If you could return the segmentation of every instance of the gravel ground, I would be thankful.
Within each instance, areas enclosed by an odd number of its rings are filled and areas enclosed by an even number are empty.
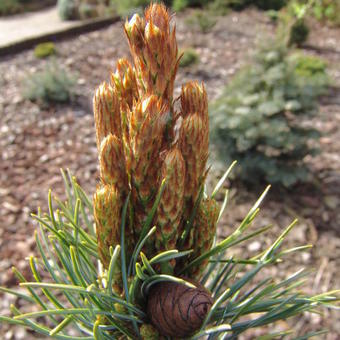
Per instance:
[[[33,231],[35,227],[29,216],[30,212],[35,212],[38,206],[46,210],[48,188],[52,188],[54,194],[64,199],[60,168],[70,168],[86,191],[92,195],[98,180],[94,126],[92,116],[91,101],[94,88],[104,79],[108,79],[110,71],[118,58],[128,55],[128,48],[122,30],[123,22],[119,22],[105,29],[82,35],[71,40],[56,43],[58,54],[56,58],[58,63],[78,76],[75,102],[67,106],[56,106],[44,109],[22,98],[21,91],[26,75],[42,68],[45,61],[37,60],[31,51],[0,59],[0,150],[0,285],[11,287],[16,283],[11,268],[14,264],[29,278],[29,268],[25,258],[35,252]],[[305,48],[306,53],[321,56],[327,60],[334,85],[329,94],[322,99],[319,115],[313,119],[313,124],[323,132],[321,141],[322,154],[308,161],[315,175],[315,184],[299,186],[291,193],[274,190],[265,201],[258,224],[274,224],[273,230],[261,238],[235,250],[235,254],[249,255],[262,249],[297,215],[301,222],[286,242],[297,244],[312,243],[316,245],[311,252],[304,252],[265,273],[275,278],[288,275],[305,266],[315,268],[315,273],[306,284],[306,290],[310,293],[339,287],[340,277],[337,270],[340,266],[340,194],[340,146],[340,45],[340,30],[323,26],[313,22],[311,36]],[[200,55],[200,62],[195,66],[180,70],[177,81],[177,94],[181,84],[190,79],[204,80],[211,101],[219,95],[223,85],[230,79],[238,68],[247,61],[255,45],[257,37],[265,37],[273,32],[273,26],[262,12],[247,10],[220,18],[211,32],[206,34],[190,30],[185,23],[185,18],[190,12],[176,17],[179,47],[194,47]],[[245,215],[256,198],[256,194],[244,188],[232,189],[230,205],[219,230],[221,236],[226,235]],[[335,340],[340,338],[340,316],[326,310],[322,316],[306,315],[293,322],[296,330],[300,333],[325,327],[331,331],[321,339]],[[23,329],[0,325],[0,339],[32,339],[38,337]],[[10,302],[20,306],[23,302],[5,295],[0,299],[0,314],[7,313]],[[250,333],[243,339],[253,339],[260,333]],[[283,322],[274,328],[283,329],[288,326]]]

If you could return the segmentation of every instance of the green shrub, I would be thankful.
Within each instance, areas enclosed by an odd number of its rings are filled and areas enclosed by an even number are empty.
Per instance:
[[[326,62],[318,57],[312,56],[299,55],[295,58],[296,66],[296,72],[299,74],[306,76],[312,76],[316,74],[325,74],[326,70]]]
[[[226,14],[229,8],[240,10],[248,6],[252,6],[252,5],[264,10],[275,9],[273,10],[278,10],[287,4],[288,0],[216,0],[212,1],[206,0],[170,0],[166,1],[162,1],[168,6],[172,6],[174,11],[181,11],[188,7],[201,7],[209,6],[209,8],[220,14]],[[119,13],[125,14],[130,12],[135,9],[140,7],[144,7],[150,3],[150,0],[111,0],[111,1],[117,9]]]
[[[85,19],[89,19],[98,17],[111,16],[116,13],[119,6],[119,4],[126,4],[128,5],[133,2],[142,2],[147,3],[147,1],[135,0],[131,1],[111,0],[58,0],[58,6],[60,17],[64,20]]]
[[[152,2],[149,0],[111,0],[110,3],[115,7],[119,14],[124,15],[134,12],[136,9],[143,8],[150,4]],[[163,1],[159,0],[157,1],[153,1],[153,3],[158,2],[162,2],[167,6],[171,6],[176,11],[180,11],[188,7],[201,7],[209,3],[209,0],[169,0]]]
[[[174,0],[173,3],[172,7],[174,11],[178,12],[183,10],[189,6],[189,1],[187,0]]]
[[[319,20],[324,21],[328,21],[335,24],[336,25],[340,25],[340,0],[314,0],[312,10],[315,17]]]
[[[20,4],[18,0],[1,0],[0,3],[0,15],[9,15],[14,14],[20,12],[21,8]]]
[[[24,12],[35,11],[40,10],[48,6],[54,5],[54,1],[52,0],[0,0],[0,16],[12,15],[15,14]]]
[[[188,48],[183,50],[179,53],[183,53],[183,55],[180,60],[180,67],[187,67],[191,65],[195,64],[199,61],[199,57],[196,51],[192,48]]]
[[[301,67],[301,61],[293,61],[288,55],[288,51],[284,44],[275,42],[269,47],[262,47],[258,52],[252,64],[242,70],[225,90],[221,98],[214,103],[211,109],[212,117],[212,138],[217,148],[219,156],[225,161],[237,159],[241,165],[241,176],[244,181],[256,183],[262,180],[283,185],[288,187],[298,182],[308,180],[308,171],[302,159],[309,154],[313,155],[316,149],[311,146],[311,141],[319,137],[319,133],[313,128],[303,126],[302,121],[318,112],[317,107],[317,98],[325,84],[313,83],[312,78],[304,71],[303,77],[301,73],[305,66]]]
[[[78,18],[77,4],[76,0],[58,0],[57,5],[59,14],[62,20],[73,20]]]
[[[310,9],[310,2],[305,3],[297,1],[290,1],[289,5],[285,11],[279,11],[279,28],[278,30],[286,42],[288,46],[297,45],[295,46],[300,46],[307,40],[309,33],[309,28],[306,23],[305,18],[308,14]]]
[[[136,11],[136,9],[145,7],[151,2],[148,0],[111,0],[111,4],[116,8],[117,12],[123,16],[124,16],[131,13]]]
[[[289,0],[251,0],[247,2],[249,2],[252,3],[258,7],[259,8],[265,10],[278,10],[282,8],[287,5],[288,1]]]
[[[231,8],[237,10],[241,10],[247,7],[248,6],[255,6],[260,9],[265,10],[278,10],[285,6],[288,2],[288,0],[214,0],[212,3],[212,7],[216,9],[222,10],[225,8]]]
[[[215,14],[216,15],[225,15],[229,13],[231,8],[230,4],[230,0],[215,0],[211,2],[210,2],[208,6],[207,6],[211,13]]]
[[[203,33],[208,33],[215,26],[217,21],[216,18],[211,15],[210,14],[200,10],[197,10],[190,16],[185,20],[186,24],[192,28],[197,28]]]
[[[290,28],[289,39],[288,44],[291,45],[301,46],[307,39],[309,34],[309,29],[305,22],[303,18],[297,20],[292,24]]]
[[[301,54],[297,54],[290,57],[291,62],[295,63],[295,72],[297,76],[297,80],[303,83],[306,88],[312,86],[314,92],[319,90],[319,95],[324,94],[330,82],[329,77],[327,74],[326,69],[327,67],[326,62],[318,57],[313,56],[309,56]]]
[[[202,7],[208,4],[209,4],[209,0],[173,0],[172,6],[175,11],[180,11],[186,8],[187,7]]]
[[[88,19],[97,17],[99,15],[97,7],[95,4],[90,4],[85,2],[80,4],[78,10],[80,19]]]
[[[275,10],[268,10],[266,13],[266,14],[271,21],[271,22],[276,23],[279,19],[279,12]]]
[[[36,101],[44,106],[45,106],[51,103],[62,103],[69,102],[73,97],[74,93],[73,88],[75,84],[75,78],[69,75],[69,72],[59,67],[55,61],[53,61],[45,66],[45,68],[41,71],[29,76],[24,83],[23,94],[25,98],[32,101]]]
[[[34,53],[35,57],[40,58],[45,58],[50,56],[56,54],[56,50],[55,45],[53,42],[45,42],[47,43],[42,43],[37,45],[34,50]]]
[[[220,14],[224,15],[230,8],[237,9],[242,9],[247,6],[246,3],[247,0],[216,0],[212,1],[204,0],[174,0],[172,6],[175,11],[180,11],[188,7],[204,7],[208,5],[209,9],[219,14]]]

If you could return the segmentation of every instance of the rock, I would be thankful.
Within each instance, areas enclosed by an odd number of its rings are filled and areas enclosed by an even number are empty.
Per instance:
[[[331,210],[334,210],[340,206],[340,198],[337,196],[333,195],[329,195],[324,197],[324,202],[327,207]]]
[[[261,243],[259,241],[255,241],[251,243],[247,246],[248,251],[251,252],[258,252],[261,248]]]
[[[20,206],[12,203],[8,201],[6,201],[2,203],[2,207],[6,210],[13,213],[18,213],[20,210]]]

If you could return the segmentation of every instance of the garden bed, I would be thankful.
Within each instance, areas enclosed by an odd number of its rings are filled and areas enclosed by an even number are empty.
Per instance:
[[[114,66],[116,60],[128,54],[128,47],[123,37],[122,21],[108,28],[56,43],[57,53],[56,62],[77,76],[75,101],[69,105],[57,105],[43,110],[36,104],[23,99],[21,91],[25,77],[43,66],[48,61],[36,59],[32,50],[0,59],[0,127],[0,147],[2,151],[0,166],[0,285],[14,286],[16,282],[11,270],[14,265],[27,274],[29,265],[24,258],[35,253],[33,232],[36,226],[29,217],[29,213],[37,211],[38,205],[46,212],[48,188],[52,189],[54,194],[64,198],[60,168],[70,168],[86,191],[92,196],[98,181],[97,156],[91,99],[95,88]],[[326,27],[313,22],[311,36],[305,47],[306,53],[323,57],[328,63],[329,72],[333,80],[332,89],[321,101],[320,114],[310,122],[323,133],[321,140],[321,152],[317,157],[307,160],[314,173],[314,183],[297,186],[292,192],[280,191],[275,188],[265,201],[259,220],[262,224],[274,224],[273,229],[265,236],[239,249],[243,256],[250,255],[262,249],[286,226],[296,217],[300,218],[300,223],[287,242],[293,244],[314,243],[315,247],[309,252],[303,252],[300,257],[290,258],[278,268],[273,268],[269,275],[276,277],[290,274],[305,266],[316,268],[316,273],[306,285],[308,292],[324,291],[337,287],[340,277],[337,270],[340,266],[340,180],[339,176],[340,166],[340,133],[338,128],[340,121],[340,50],[337,43],[340,39],[340,29]],[[204,81],[211,101],[221,93],[222,87],[244,63],[248,61],[256,42],[256,37],[264,38],[273,31],[273,26],[264,13],[252,9],[220,18],[212,31],[206,34],[189,29],[184,22],[190,11],[177,16],[177,34],[180,48],[193,47],[201,58],[194,66],[180,69],[177,84],[181,84],[190,79]],[[260,192],[250,192],[242,186],[232,188],[230,205],[220,226],[220,236],[226,236],[245,214]],[[296,328],[301,333],[325,327],[331,329],[325,339],[336,340],[340,331],[340,315],[326,311],[324,317],[307,315],[296,321]],[[0,325],[0,337],[7,339],[32,339],[37,337],[5,325]],[[0,301],[0,315],[7,311],[10,303],[22,303],[6,295]],[[243,339],[253,339],[257,334],[251,333]],[[277,329],[284,328],[287,324],[279,324]],[[213,182],[215,175],[213,171],[211,178]]]

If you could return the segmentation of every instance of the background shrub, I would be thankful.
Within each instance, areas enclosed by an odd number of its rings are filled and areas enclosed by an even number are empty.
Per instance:
[[[52,42],[45,42],[47,43],[42,43],[37,45],[34,50],[34,53],[35,57],[40,58],[45,58],[50,56],[56,54],[56,48],[54,43]]]
[[[212,6],[216,9],[222,9],[228,7],[236,10],[240,10],[245,8],[249,6],[254,6],[260,9],[265,10],[278,10],[287,5],[288,1],[289,0],[215,0],[212,2]]]
[[[7,15],[14,14],[20,11],[20,4],[18,0],[1,0],[0,3],[0,15]]]
[[[125,4],[129,6],[134,2],[138,2],[137,0],[131,1],[109,0],[58,0],[58,4],[59,14],[62,20],[83,20],[99,17],[104,17],[111,16],[117,12],[118,4]],[[145,0],[144,3],[148,3]]]
[[[135,12],[137,8],[141,8],[146,6],[151,2],[148,0],[111,0],[111,3],[117,11],[117,12],[123,16],[127,14],[129,14]]]
[[[288,1],[289,0],[251,0],[247,2],[254,4],[259,8],[265,10],[278,10],[282,8],[287,5]]]
[[[196,64],[199,60],[199,56],[196,51],[192,48],[189,48],[182,50],[179,52],[184,54],[183,55],[180,60],[180,67],[187,67],[191,65]]]
[[[180,11],[186,8],[187,7],[201,7],[207,5],[209,2],[209,0],[173,0],[172,3],[172,8],[176,11]]]
[[[330,82],[330,80],[327,74],[326,69],[327,66],[324,60],[320,59],[319,57],[303,55],[304,54],[295,54],[290,57],[291,62],[295,65],[296,80],[304,86],[305,90],[311,88],[310,91],[319,95],[325,94],[325,93]]]
[[[297,20],[292,24],[290,28],[289,39],[288,43],[291,45],[301,46],[307,39],[309,34],[309,29],[303,18]]]
[[[185,8],[189,6],[189,1],[187,0],[174,0],[172,6],[173,10],[177,12],[184,10]]]
[[[76,0],[58,0],[57,5],[59,14],[62,20],[72,20],[77,19],[78,16],[77,11],[78,6]]]
[[[215,17],[208,13],[204,11],[200,10],[196,10],[193,14],[188,17],[185,21],[188,26],[192,28],[197,28],[203,33],[207,33],[216,25],[217,21]]]
[[[279,31],[283,38],[289,46],[295,45],[296,46],[300,46],[307,40],[309,33],[309,28],[306,21],[305,17],[309,14],[310,8],[310,2],[304,3],[297,1],[290,1],[288,7],[278,13],[279,23]]]
[[[10,15],[28,11],[32,11],[41,9],[45,7],[50,6],[55,4],[56,0],[0,0],[0,16]]]
[[[237,9],[235,10],[240,10],[248,6],[255,6],[259,8],[264,10],[268,10],[272,9],[274,10],[278,10],[288,4],[288,0],[216,0],[212,1],[202,0],[173,0],[173,8],[176,10],[181,10],[187,7],[203,6],[208,5],[212,8],[216,10],[222,10],[228,8]]]
[[[98,16],[99,16],[98,10],[96,5],[94,4],[92,4],[85,2],[80,3],[80,4],[78,8],[79,16],[82,19],[87,19],[94,18]]]
[[[54,103],[64,103],[68,102],[73,98],[74,94],[73,88],[76,81],[74,76],[70,76],[67,71],[59,67],[55,61],[53,61],[45,66],[43,70],[27,77],[26,81],[24,82],[23,95],[26,99],[36,101],[44,106]]]
[[[312,10],[314,15],[318,20],[327,21],[332,23],[336,25],[340,25],[340,0],[315,0],[313,3]]]
[[[188,7],[205,7],[207,6],[214,11],[218,12],[220,14],[225,14],[229,8],[239,10],[243,9],[248,6],[255,6],[261,9],[266,10],[278,10],[285,6],[288,2],[288,0],[215,0],[211,1],[207,0],[168,0],[163,2],[168,6],[172,6],[173,10],[177,12],[183,10]],[[125,14],[130,12],[135,9],[147,6],[151,1],[149,0],[111,0],[111,2],[120,14]]]
[[[306,155],[313,155],[316,151],[311,142],[319,137],[319,133],[313,128],[303,124],[304,118],[309,118],[318,111],[317,106],[317,97],[325,88],[326,82],[317,82],[311,81],[317,77],[326,78],[325,69],[320,63],[310,59],[291,58],[288,54],[288,50],[283,43],[273,42],[268,46],[260,48],[252,64],[240,71],[230,84],[226,88],[223,95],[211,106],[212,122],[212,138],[217,148],[218,154],[227,163],[237,159],[241,165],[241,177],[244,181],[254,183],[261,181],[281,184],[288,187],[300,181],[308,180],[308,172],[303,160]]]

